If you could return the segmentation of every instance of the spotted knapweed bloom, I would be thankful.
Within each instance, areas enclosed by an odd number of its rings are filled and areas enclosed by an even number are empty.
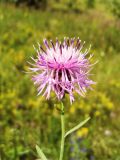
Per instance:
[[[64,38],[64,42],[60,43],[57,38],[55,44],[51,39],[49,43],[46,39],[42,42],[44,42],[44,47],[42,47],[39,43],[39,48],[37,51],[37,57],[32,59],[34,62],[34,64],[29,63],[33,66],[29,69],[34,73],[32,79],[34,82],[38,87],[38,95],[42,93],[43,91],[43,95],[49,100],[51,91],[54,91],[58,99],[61,100],[67,92],[68,95],[69,94],[71,104],[74,100],[73,92],[77,92],[80,96],[84,96],[87,88],[91,88],[91,84],[95,84],[94,83],[91,79],[89,79],[91,67],[93,64],[90,63],[90,59],[92,56],[91,54],[87,59],[86,55],[88,54],[89,50],[90,49],[86,49],[83,53],[82,50],[84,43],[81,43],[81,41],[79,38],[75,39],[75,38],[70,39],[68,38]]]

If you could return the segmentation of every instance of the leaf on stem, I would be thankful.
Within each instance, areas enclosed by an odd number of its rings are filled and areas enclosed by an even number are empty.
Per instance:
[[[87,119],[81,122],[76,126],[67,132],[64,137],[65,138],[70,134],[79,129],[80,128],[89,121],[90,117],[87,118]]]
[[[40,149],[38,145],[36,145],[36,149],[38,154],[41,159],[42,160],[47,160],[46,156],[44,154],[41,149]]]

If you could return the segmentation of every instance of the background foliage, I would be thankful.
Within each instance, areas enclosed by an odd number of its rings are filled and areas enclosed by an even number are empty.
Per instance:
[[[67,96],[65,102],[66,110],[66,126],[68,130],[82,120],[90,115],[91,119],[88,124],[67,139],[66,143],[65,160],[120,160],[120,124],[120,69],[120,4],[119,0],[83,0],[77,0],[73,2],[72,0],[53,0],[49,1],[37,0],[30,1],[10,0],[1,0],[0,7],[0,81],[1,85],[0,90],[1,91],[0,98],[0,160],[31,160],[36,159],[35,143],[37,143],[43,150],[50,159],[55,159],[59,155],[60,131],[60,122],[59,111],[55,109],[60,105],[53,93],[50,101],[46,101],[42,96],[36,97],[37,92],[30,79],[31,75],[26,73],[28,66],[27,61],[30,61],[30,57],[36,54],[32,46],[34,44],[36,47],[38,42],[42,43],[43,38],[51,39],[55,40],[55,36],[62,40],[64,36],[69,37],[77,37],[79,36],[82,41],[86,40],[86,46],[92,45],[91,53],[94,53],[94,60],[99,60],[99,63],[94,66],[92,79],[98,83],[94,87],[94,91],[89,91],[84,99],[76,95],[76,102],[71,107]]]

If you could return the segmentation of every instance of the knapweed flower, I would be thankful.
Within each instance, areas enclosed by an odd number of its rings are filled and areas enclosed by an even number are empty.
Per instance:
[[[90,62],[91,54],[88,59],[86,56],[89,51],[89,49],[84,52],[82,52],[82,50],[84,43],[81,43],[81,41],[79,38],[75,39],[75,38],[70,39],[65,37],[63,43],[59,42],[57,38],[55,44],[51,39],[49,44],[46,39],[42,42],[44,42],[44,47],[42,47],[39,43],[39,48],[37,51],[37,57],[36,59],[32,58],[34,62],[34,64],[29,63],[34,67],[29,68],[31,69],[34,74],[32,78],[34,82],[38,87],[38,95],[42,93],[43,91],[43,95],[49,100],[51,91],[54,91],[58,99],[60,100],[64,97],[65,93],[68,93],[70,97],[71,104],[74,100],[73,91],[77,92],[80,96],[84,96],[85,92],[86,92],[86,88],[91,88],[91,84],[95,84],[94,83],[93,81],[89,79],[90,72],[92,64]]]

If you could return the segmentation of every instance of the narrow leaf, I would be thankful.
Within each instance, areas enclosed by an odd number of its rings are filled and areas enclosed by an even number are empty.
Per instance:
[[[82,127],[83,125],[87,123],[90,118],[89,116],[87,119],[83,121],[73,128],[66,133],[64,137],[65,138],[70,134]]]
[[[36,145],[36,149],[38,154],[41,159],[42,160],[47,160],[46,156],[44,154],[41,149],[40,149],[38,145]]]

